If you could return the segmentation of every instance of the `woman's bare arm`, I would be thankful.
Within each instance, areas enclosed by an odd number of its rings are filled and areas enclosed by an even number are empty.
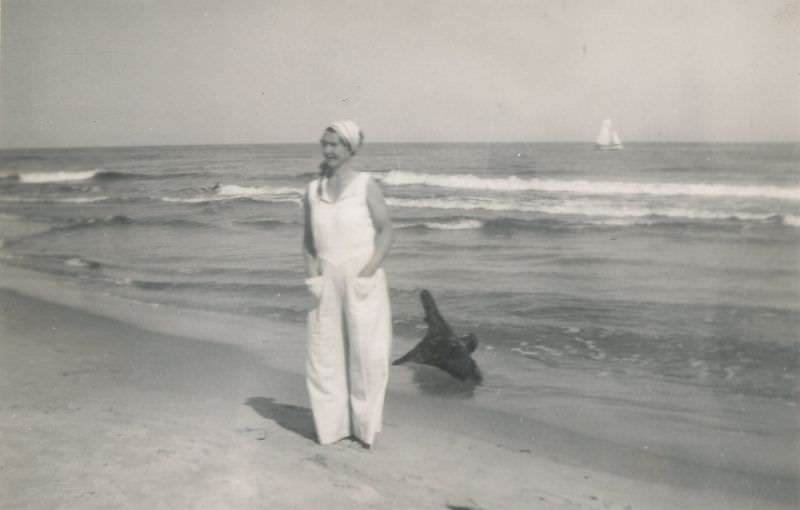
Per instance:
[[[317,255],[313,237],[313,233],[311,225],[311,214],[308,193],[308,191],[303,199],[304,219],[303,251],[306,269],[307,277],[314,277],[320,275],[320,269],[317,259]]]
[[[375,247],[371,258],[358,275],[362,277],[370,277],[380,268],[383,261],[390,249],[394,239],[393,227],[382,191],[376,182],[370,178],[367,189],[367,203],[376,233],[375,242]]]

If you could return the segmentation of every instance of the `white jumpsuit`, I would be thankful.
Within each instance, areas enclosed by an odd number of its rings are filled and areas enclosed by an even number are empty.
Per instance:
[[[325,178],[314,180],[308,187],[308,198],[314,243],[322,275],[305,280],[316,301],[316,307],[308,314],[308,350],[306,366],[306,380],[318,439],[321,444],[329,444],[351,435],[368,444],[372,444],[376,433],[381,429],[384,399],[388,378],[391,337],[391,313],[385,272],[380,268],[372,277],[362,278],[357,276],[371,257],[375,246],[375,231],[367,204],[367,186],[370,178],[368,174],[359,174],[343,191],[335,202],[326,194]]]

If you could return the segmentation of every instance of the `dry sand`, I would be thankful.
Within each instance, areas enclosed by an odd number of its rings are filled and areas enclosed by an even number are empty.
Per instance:
[[[783,487],[782,496],[762,493],[790,481],[760,480],[727,472],[709,473],[688,461],[642,456],[606,441],[594,441],[555,427],[520,422],[519,416],[466,406],[444,406],[447,397],[390,393],[387,399],[386,423],[373,450],[367,451],[346,442],[327,447],[316,445],[302,376],[268,366],[263,357],[220,338],[220,342],[155,333],[116,320],[7,291],[0,291],[0,509],[368,509],[669,509],[792,508],[792,488]],[[277,330],[262,333],[287,335]]]

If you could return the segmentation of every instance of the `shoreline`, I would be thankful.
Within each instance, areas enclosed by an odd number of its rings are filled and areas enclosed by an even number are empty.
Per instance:
[[[316,144],[304,141],[218,143],[204,144],[192,143],[184,144],[106,145],[74,145],[54,146],[50,145],[34,146],[10,146],[0,147],[0,152],[52,151],[75,150],[112,150],[190,148],[205,147],[264,147],[299,146],[316,147]],[[625,145],[642,146],[671,146],[678,145],[711,146],[752,145],[779,146],[800,146],[800,141],[787,139],[774,141],[754,140],[700,141],[696,140],[669,140],[653,139],[651,140],[641,140],[625,141]],[[479,145],[484,146],[488,143],[484,140],[462,141],[433,141],[423,140],[415,141],[411,140],[403,141],[378,140],[371,141],[369,147],[375,146],[379,147],[403,145],[429,145],[438,146]],[[494,145],[581,145],[593,150],[594,146],[594,140],[578,139],[572,140],[508,140],[489,142]]]
[[[1,290],[3,345],[3,423],[3,472],[11,482],[7,505],[28,508],[50,508],[67,495],[111,478],[128,496],[96,489],[73,507],[100,508],[126,505],[143,496],[154,502],[167,495],[180,507],[192,506],[199,491],[209,504],[234,507],[268,503],[284,508],[360,508],[442,508],[448,505],[475,508],[528,508],[529,501],[538,501],[542,508],[580,507],[649,508],[788,508],[797,503],[797,480],[790,466],[773,466],[767,473],[757,461],[738,472],[725,463],[703,464],[680,452],[676,458],[632,447],[570,426],[569,409],[553,406],[565,397],[543,395],[528,415],[481,406],[462,396],[408,391],[404,377],[418,377],[435,386],[439,373],[424,368],[393,373],[384,427],[373,452],[362,452],[340,444],[330,448],[316,446],[301,372],[284,369],[297,361],[295,352],[266,364],[267,351],[254,355],[265,343],[246,346],[217,335],[245,331],[251,326],[212,325],[194,315],[173,317],[175,329],[185,328],[182,335],[167,334],[97,314],[90,298],[79,309],[30,295],[35,282],[28,289]],[[298,332],[294,326],[275,324],[261,336],[281,337]],[[234,471],[225,490],[206,484]],[[225,503],[211,502],[221,491],[233,499]],[[540,410],[543,416],[554,410],[555,420],[532,419]],[[156,488],[143,494],[143,479]],[[113,468],[116,462],[134,471]],[[41,491],[55,483],[59,490]],[[604,424],[599,414],[594,427]]]

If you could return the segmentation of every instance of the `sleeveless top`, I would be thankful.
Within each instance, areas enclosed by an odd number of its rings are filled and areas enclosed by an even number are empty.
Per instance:
[[[370,257],[374,249],[375,231],[367,202],[367,192],[370,176],[365,173],[359,173],[342,191],[338,199],[334,201],[327,193],[327,178],[323,177],[315,179],[309,184],[307,194],[310,208],[311,224],[314,242],[318,257],[335,265],[339,265],[354,257]]]

